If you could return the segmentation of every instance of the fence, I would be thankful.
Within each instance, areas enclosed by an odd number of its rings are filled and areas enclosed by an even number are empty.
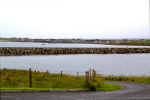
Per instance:
[[[32,85],[32,77],[34,76],[38,76],[39,73],[44,73],[44,75],[48,77],[50,74],[53,74],[49,72],[51,71],[47,70],[46,72],[40,72],[36,70],[32,71],[32,70],[30,67],[29,70],[19,70],[21,69],[17,70],[15,69],[9,70],[10,72],[11,70],[11,74],[9,76],[13,76],[17,77],[17,74],[21,73],[19,74],[25,74],[23,75],[28,74],[29,76],[29,81],[28,79],[29,83],[29,86],[31,89]],[[86,83],[87,87],[91,86],[90,85],[90,81],[92,78],[93,77],[97,76],[96,75],[96,71],[93,69],[91,73],[91,69],[88,70],[90,71],[82,72],[77,71],[76,75],[72,75],[72,76],[76,76],[77,80],[79,77],[79,73],[85,73]],[[2,69],[4,70],[0,70],[0,75],[6,76],[7,75],[8,75],[8,71],[6,68]],[[60,73],[53,73],[54,74],[59,74],[61,78],[65,75],[67,74],[63,73],[63,71],[58,72]]]

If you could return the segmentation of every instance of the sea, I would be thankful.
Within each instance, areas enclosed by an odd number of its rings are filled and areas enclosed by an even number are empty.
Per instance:
[[[79,75],[85,75],[85,71],[89,71],[89,69],[93,69],[98,73],[96,74],[108,75],[112,75],[119,76],[117,75],[135,76],[139,76],[143,75],[150,76],[150,53],[137,53],[133,54],[68,54],[48,55],[32,55],[12,56],[0,56],[0,67],[1,69],[5,68],[12,69],[20,69],[27,70],[31,67],[33,71],[34,70],[45,72],[48,70],[51,73],[58,73],[58,75],[61,71],[65,74],[76,75],[78,71]],[[67,44],[63,43],[59,44],[45,43],[40,43],[20,42],[0,42],[0,48],[6,47],[9,48],[60,48],[127,48],[127,45],[112,45],[92,44]],[[128,46],[128,48],[150,48],[150,46]]]

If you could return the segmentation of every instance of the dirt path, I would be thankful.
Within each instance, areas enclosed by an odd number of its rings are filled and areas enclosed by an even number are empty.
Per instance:
[[[122,85],[124,88],[120,90],[108,91],[95,91],[77,92],[48,92],[30,93],[1,93],[1,100],[94,100],[111,99],[143,99],[150,99],[150,84],[143,83],[139,83],[121,82],[107,82],[105,83],[117,84]]]

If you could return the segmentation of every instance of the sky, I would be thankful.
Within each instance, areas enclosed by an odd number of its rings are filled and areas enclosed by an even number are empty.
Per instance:
[[[0,0],[0,37],[7,38],[11,37],[34,38],[54,38],[59,39],[69,38],[98,39],[114,39],[137,38],[142,38],[148,39],[150,38],[149,27],[149,0]]]

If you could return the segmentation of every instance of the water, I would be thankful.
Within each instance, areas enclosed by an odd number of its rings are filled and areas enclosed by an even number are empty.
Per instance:
[[[73,54],[68,55],[67,54],[63,55],[45,55],[15,56],[1,56],[0,59],[0,68],[20,69],[24,69],[29,70],[27,69],[32,68],[32,70],[46,71],[48,70],[52,73],[60,73],[62,69],[63,73],[75,75],[78,70],[79,74],[80,75],[84,75],[86,70],[87,71],[89,70],[89,68],[94,69],[100,74],[107,75],[122,75],[120,74],[127,75],[139,75],[137,76],[144,75],[150,75],[150,63],[149,58],[150,60],[150,54],[75,54],[77,55]],[[59,44],[40,43],[22,42],[0,42],[0,47],[27,47],[32,48],[30,47],[50,48],[58,47],[61,48],[127,48],[127,46],[120,45],[111,45],[91,44],[63,44],[65,43]],[[130,48],[150,48],[150,46],[128,46]],[[44,44],[46,45],[41,45]]]
[[[56,48],[54,47],[63,48],[127,48],[127,45],[109,45],[95,44],[71,44],[67,43],[69,44],[65,43],[58,44],[54,43],[40,43],[26,42],[0,42],[0,47],[29,47],[29,48],[33,47],[48,48]],[[150,46],[128,46],[128,48],[150,48]],[[43,44],[45,45],[42,45]]]
[[[0,59],[1,62],[0,65],[1,68],[20,69],[24,69],[29,70],[27,69],[32,68],[32,70],[46,71],[49,70],[51,74],[52,73],[60,73],[62,69],[63,73],[68,74],[76,75],[77,71],[79,72],[79,75],[85,75],[85,71],[87,71],[90,69],[88,68],[95,69],[99,74],[108,75],[122,75],[120,74],[127,75],[138,75],[136,76],[145,75],[149,75],[150,77],[150,54],[72,54],[68,55],[67,54],[63,55],[42,55],[22,56],[1,56]]]

